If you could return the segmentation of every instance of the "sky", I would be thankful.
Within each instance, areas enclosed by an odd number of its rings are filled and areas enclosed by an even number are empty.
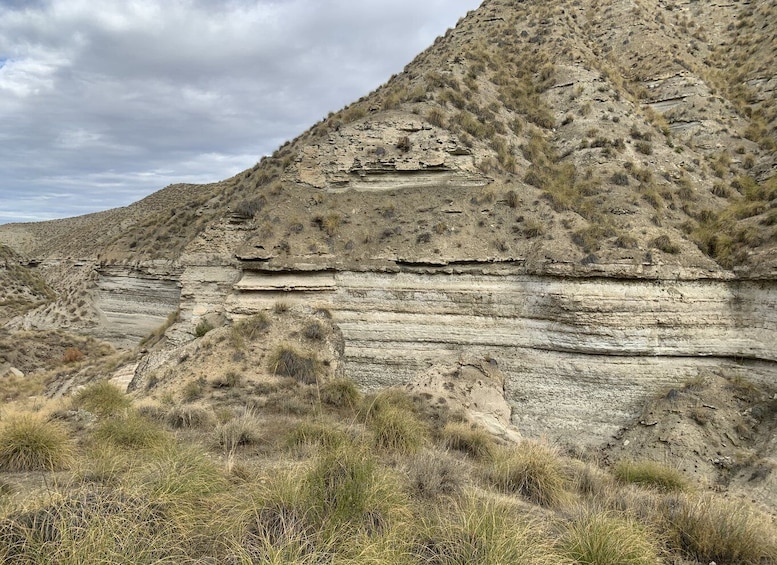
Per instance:
[[[224,179],[244,170],[321,119],[383,84],[469,11],[479,6],[481,0],[0,0],[0,223],[36,221],[74,216],[129,204],[172,183],[206,183]]]

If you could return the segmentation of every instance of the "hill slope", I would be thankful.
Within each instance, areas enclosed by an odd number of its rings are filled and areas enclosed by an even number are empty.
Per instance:
[[[96,256],[111,260],[178,257],[184,246],[211,221],[235,212],[252,220],[261,246],[278,254],[308,255],[335,254],[344,261],[384,255],[388,246],[398,256],[468,260],[475,257],[514,258],[536,254],[560,261],[613,263],[659,261],[708,269],[737,268],[762,276],[775,267],[776,128],[774,3],[714,5],[691,2],[502,2],[489,0],[380,89],[322,122],[249,171],[214,186],[171,186],[131,207],[76,219],[0,229],[0,235],[26,229],[34,238],[24,249],[45,256]],[[317,228],[328,218],[328,226],[310,233],[310,214]],[[360,207],[353,206],[353,197],[349,190],[359,191]],[[402,226],[402,234],[388,234]]]
[[[188,345],[208,330],[277,308],[326,313],[342,333],[344,372],[365,389],[417,382],[431,369],[445,375],[466,355],[501,367],[512,419],[527,435],[565,437],[574,432],[582,443],[599,445],[637,414],[648,395],[713,372],[767,383],[777,375],[777,226],[776,2],[720,4],[642,0],[523,2],[488,0],[378,90],[322,121],[246,171],[213,186],[174,185],[126,208],[58,222],[0,227],[0,239],[43,261],[40,271],[58,292],[57,301],[12,320],[12,328],[68,326],[132,344],[167,320],[175,321],[163,340],[140,363],[133,380],[142,391],[158,381],[157,370],[178,363]]]

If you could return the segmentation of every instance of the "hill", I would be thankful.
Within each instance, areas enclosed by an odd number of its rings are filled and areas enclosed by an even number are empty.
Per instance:
[[[478,504],[507,503],[499,512],[537,516],[543,533],[571,530],[573,502],[628,524],[646,523],[654,552],[645,562],[776,562],[769,543],[749,555],[692,547],[678,517],[739,516],[695,489],[720,491],[737,501],[750,498],[774,513],[772,419],[777,334],[777,2],[713,4],[664,0],[486,1],[382,87],[314,125],[248,170],[211,186],[173,185],[131,206],[63,221],[0,226],[10,262],[48,284],[54,294],[36,306],[34,286],[19,287],[27,306],[7,314],[6,331],[38,330],[49,341],[57,328],[111,341],[123,354],[91,342],[72,342],[84,357],[63,367],[36,358],[38,389],[69,404],[65,413],[52,408],[86,447],[114,421],[79,403],[78,387],[111,379],[129,391],[142,410],[123,408],[118,421],[176,428],[228,472],[217,480],[264,482],[278,468],[307,485],[316,464],[358,452],[394,481],[413,480],[416,462],[393,450],[413,430],[375,429],[374,405],[416,416],[423,423],[416,449],[463,451],[465,490]],[[444,563],[445,541],[436,529],[467,518],[452,505],[433,518],[413,504],[375,508],[337,523],[326,503],[307,492],[303,501],[267,500],[255,491],[257,523],[236,521],[229,538],[256,559],[291,559],[280,550],[357,559],[339,537],[315,537],[343,525],[404,555]],[[543,437],[573,459],[552,459],[564,494],[557,506],[514,498],[513,487],[494,478],[500,454],[529,451]],[[666,462],[684,477],[674,493],[653,497],[610,482],[630,483],[628,464]],[[296,425],[303,430],[289,442],[321,456],[297,470],[280,438]],[[225,433],[242,425],[269,427],[265,435],[248,430],[231,444],[197,429],[200,421]],[[435,530],[421,541],[394,527],[395,511]],[[768,519],[748,508],[741,524],[764,524],[762,541],[775,535]],[[134,469],[124,469],[116,481],[129,489],[138,485]],[[277,541],[281,525],[290,523],[298,546]],[[496,449],[474,455],[470,432]],[[154,475],[160,461],[152,457],[137,466]],[[618,493],[601,508],[594,499],[605,490]],[[550,563],[573,558],[548,548]],[[29,518],[9,515],[11,530]],[[667,472],[647,467],[652,482]],[[324,429],[341,431],[332,445]],[[403,485],[400,496],[421,496]],[[235,460],[247,466],[232,475]]]

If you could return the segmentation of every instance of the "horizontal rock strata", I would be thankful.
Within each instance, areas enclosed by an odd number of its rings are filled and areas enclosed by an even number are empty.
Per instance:
[[[272,307],[278,300],[329,309],[345,338],[346,373],[366,389],[405,384],[434,364],[448,362],[465,354],[494,360],[506,375],[505,390],[513,411],[512,420],[526,435],[564,437],[577,433],[584,442],[599,443],[606,440],[634,415],[647,397],[705,372],[720,370],[741,373],[759,381],[777,377],[777,289],[773,283],[711,280],[642,280],[580,279],[522,274],[494,275],[477,272],[403,272],[389,273],[332,271],[309,272],[245,271],[224,304],[226,316],[236,319]]]

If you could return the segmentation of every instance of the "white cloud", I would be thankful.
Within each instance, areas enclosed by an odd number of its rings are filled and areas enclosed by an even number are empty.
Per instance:
[[[173,182],[205,182],[223,179],[245,168],[327,114],[364,95],[398,71],[480,0],[175,0],[42,0],[19,2],[7,0],[0,5],[0,113],[0,222],[23,218],[71,215],[129,203]],[[70,196],[59,200],[57,210],[30,204],[30,195],[59,193],[62,186]],[[77,201],[91,203],[87,208],[73,204]]]

